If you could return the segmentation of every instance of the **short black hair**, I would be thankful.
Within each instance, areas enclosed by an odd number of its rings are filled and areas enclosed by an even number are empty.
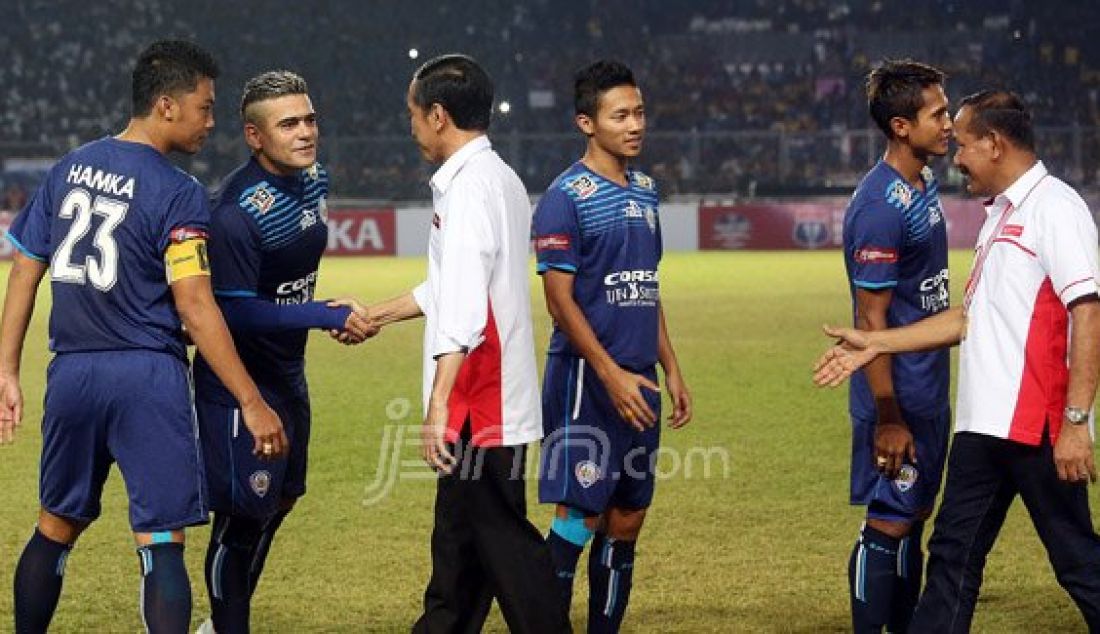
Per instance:
[[[870,71],[866,79],[866,91],[870,116],[888,138],[893,138],[893,132],[889,122],[895,117],[901,117],[915,122],[919,111],[924,106],[923,90],[932,85],[943,85],[946,77],[944,72],[927,64],[905,59],[903,60],[886,60]]]
[[[599,96],[613,88],[624,85],[637,87],[634,76],[630,68],[618,61],[603,59],[582,68],[576,72],[574,79],[574,104],[576,114],[584,114],[594,118],[597,111]]]
[[[986,90],[969,95],[961,100],[960,107],[970,107],[973,113],[969,123],[969,132],[979,137],[984,137],[995,131],[1008,139],[1019,148],[1035,153],[1035,139],[1031,115],[1022,99],[1013,92],[1005,90]]]
[[[240,109],[242,119],[248,120],[247,113],[248,107],[254,103],[291,95],[299,95],[308,94],[308,87],[306,82],[299,74],[286,70],[276,70],[265,72],[246,81],[242,94]]]
[[[149,45],[140,55],[132,73],[132,114],[136,117],[146,116],[151,112],[154,101],[161,95],[186,93],[195,90],[201,78],[216,79],[219,74],[218,64],[210,53],[191,42],[183,40],[161,40]]]
[[[487,131],[490,125],[494,94],[493,82],[487,73],[472,57],[461,54],[449,54],[436,57],[426,62],[415,71],[412,96],[415,104],[425,111],[437,102],[444,108],[460,130]]]

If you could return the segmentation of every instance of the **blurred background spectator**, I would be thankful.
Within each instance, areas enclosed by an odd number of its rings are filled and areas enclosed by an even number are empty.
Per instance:
[[[1042,153],[1058,174],[1080,187],[1100,184],[1100,2],[1082,0],[1048,3],[1002,0],[699,0],[683,4],[657,0],[468,0],[464,2],[319,0],[308,3],[139,0],[8,0],[0,27],[0,46],[7,58],[0,68],[0,158],[54,157],[83,142],[118,131],[128,117],[129,73],[135,54],[152,39],[173,36],[195,39],[215,52],[224,69],[217,87],[218,128],[205,149],[185,166],[210,186],[246,156],[235,107],[245,78],[276,67],[294,69],[307,77],[323,129],[323,153],[338,196],[380,200],[425,198],[428,171],[408,138],[404,99],[411,71],[431,56],[457,50],[475,55],[494,75],[500,109],[492,130],[495,145],[536,193],[580,154],[583,142],[572,125],[572,71],[597,57],[615,56],[633,66],[647,100],[650,134],[641,164],[659,179],[664,194],[742,196],[848,190],[877,157],[884,144],[866,115],[862,81],[869,67],[884,57],[910,57],[938,65],[949,73],[948,93],[953,100],[982,87],[1006,86],[1020,92],[1034,108]],[[944,160],[936,165],[949,184],[958,180]]]

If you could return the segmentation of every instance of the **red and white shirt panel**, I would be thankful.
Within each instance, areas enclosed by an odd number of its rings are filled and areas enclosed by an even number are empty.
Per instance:
[[[967,331],[961,345],[955,431],[980,433],[1037,446],[1048,423],[1052,443],[1060,430],[1066,398],[1070,321],[1067,306],[1080,297],[1097,293],[1098,267],[1097,228],[1085,202],[1071,187],[1050,174],[1039,161],[1004,192],[985,205],[988,216],[977,239],[976,264],[982,261],[982,249],[988,249],[967,313]]]

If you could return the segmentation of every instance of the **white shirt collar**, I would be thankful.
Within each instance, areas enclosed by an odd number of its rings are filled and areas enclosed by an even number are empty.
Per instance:
[[[470,140],[444,162],[431,177],[430,181],[431,187],[440,194],[444,194],[460,170],[473,156],[485,150],[491,149],[491,144],[487,136],[481,135]]]
[[[1017,210],[1037,184],[1047,175],[1048,171],[1042,161],[1038,161],[1003,192],[987,202],[986,207],[987,213],[993,213],[1006,209],[1010,203]]]

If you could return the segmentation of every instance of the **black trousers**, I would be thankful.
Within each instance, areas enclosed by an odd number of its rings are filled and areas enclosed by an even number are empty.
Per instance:
[[[479,448],[462,441],[452,450],[458,462],[453,472],[438,479],[435,506],[435,522],[431,541],[432,575],[424,597],[424,612],[412,629],[415,634],[479,633],[495,597],[510,630],[516,633],[554,633],[571,632],[567,608],[560,599],[548,549],[541,534],[527,519],[524,480],[526,447]]]
[[[910,627],[910,632],[969,632],[985,564],[1010,506],[1018,494],[1023,500],[1048,555],[1059,584],[1070,594],[1092,632],[1100,632],[1100,538],[1093,529],[1085,485],[1064,483],[1057,478],[1050,440],[1046,433],[1040,446],[1030,446],[981,434],[956,433],[949,457],[946,488],[930,542],[926,584]]]

